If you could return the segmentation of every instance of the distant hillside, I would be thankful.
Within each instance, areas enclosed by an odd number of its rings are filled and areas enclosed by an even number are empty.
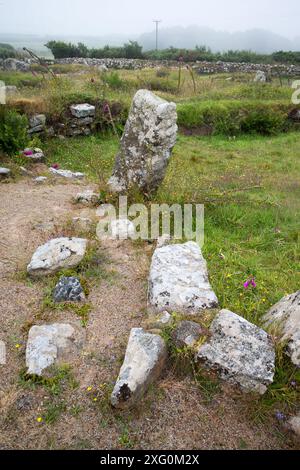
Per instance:
[[[161,50],[172,46],[176,48],[188,48],[193,49],[197,45],[210,47],[212,51],[243,50],[251,50],[258,53],[269,54],[279,50],[294,51],[300,51],[300,36],[292,40],[268,31],[258,29],[233,33],[218,31],[206,27],[196,26],[161,28],[159,34],[159,46]],[[51,40],[60,40],[73,43],[82,42],[90,48],[95,47],[102,47],[108,44],[111,46],[120,46],[129,40],[137,40],[143,47],[145,51],[150,50],[155,48],[155,30],[138,36],[133,34],[125,35],[114,34],[96,37],[86,36],[79,36],[49,35],[45,36],[35,35],[13,34],[0,34],[0,43],[8,43],[17,49],[26,46],[41,56],[51,58],[51,53],[44,45]]]
[[[197,45],[201,46],[204,45],[210,48],[215,52],[219,51],[236,50],[251,50],[258,53],[267,54],[280,50],[290,50],[295,51],[300,50],[300,36],[292,41],[284,37],[268,31],[258,29],[241,32],[230,33],[228,32],[216,31],[210,28],[196,26],[182,27],[178,26],[176,27],[161,29],[159,35],[159,48],[164,49],[171,46],[181,48],[193,48]],[[142,34],[138,39],[139,43],[142,44],[145,50],[150,50],[155,48],[155,32]]]

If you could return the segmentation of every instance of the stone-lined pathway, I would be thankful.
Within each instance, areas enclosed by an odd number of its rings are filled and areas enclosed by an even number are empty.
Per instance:
[[[84,182],[48,185],[35,185],[30,178],[15,183],[6,184],[1,195],[0,215],[2,223],[0,229],[0,245],[1,255],[0,272],[1,338],[7,345],[7,365],[1,369],[0,384],[1,428],[0,448],[45,448],[54,447],[77,448],[84,447],[101,448],[122,447],[120,436],[124,430],[113,411],[95,405],[87,389],[91,387],[101,399],[102,384],[115,382],[131,329],[142,325],[145,315],[147,296],[147,279],[150,267],[152,246],[138,247],[129,242],[105,242],[102,247],[109,260],[108,267],[116,271],[111,279],[100,281],[90,290],[89,301],[93,307],[87,327],[84,354],[74,360],[73,369],[80,386],[71,392],[65,392],[64,398],[68,404],[67,411],[50,427],[37,424],[37,416],[41,415],[47,401],[47,392],[39,387],[31,392],[17,385],[19,374],[25,363],[25,348],[30,326],[34,324],[75,322],[74,315],[69,312],[53,312],[49,315],[36,321],[36,316],[40,311],[43,293],[39,283],[31,283],[25,276],[25,270],[36,248],[50,239],[65,235],[63,227],[66,220],[78,217],[90,218],[95,210],[73,205],[72,199],[79,192],[90,188]],[[241,409],[245,404],[242,399],[238,405],[233,389],[223,385],[221,394],[216,394],[214,401],[208,406],[204,404],[201,392],[187,379],[180,380],[173,376],[172,371],[167,371],[162,381],[158,383],[158,393],[150,394],[139,410],[131,412],[127,427],[134,447],[171,449],[190,448],[239,448],[242,437],[250,448],[284,448],[290,445],[279,442],[272,430],[272,426],[254,425]],[[77,403],[83,408],[77,418],[69,411]],[[122,419],[129,419],[125,412]]]

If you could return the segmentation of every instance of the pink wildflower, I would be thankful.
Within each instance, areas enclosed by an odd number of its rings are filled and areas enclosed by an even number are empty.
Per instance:
[[[255,283],[255,278],[251,278],[247,280],[244,284],[244,288],[247,289],[251,286],[250,285],[254,288],[258,287],[257,286],[256,281]]]

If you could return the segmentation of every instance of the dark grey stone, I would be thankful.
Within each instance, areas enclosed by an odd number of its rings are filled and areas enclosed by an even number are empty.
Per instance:
[[[191,347],[197,342],[204,333],[200,325],[197,323],[189,321],[181,321],[173,332],[172,334],[172,338],[176,347],[178,348]]]
[[[64,302],[68,301],[79,302],[85,300],[85,295],[79,280],[74,277],[62,277],[59,281],[55,288],[53,292],[53,298],[55,302]]]

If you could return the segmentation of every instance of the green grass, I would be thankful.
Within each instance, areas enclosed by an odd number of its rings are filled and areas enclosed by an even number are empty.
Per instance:
[[[6,85],[12,86],[16,86],[19,88],[34,88],[40,85],[42,81],[42,77],[37,77],[33,75],[30,73],[19,72],[7,71],[0,71],[0,81],[4,81]]]
[[[66,364],[59,367],[53,366],[48,369],[48,376],[44,377],[33,375],[28,375],[25,369],[20,372],[19,379],[19,386],[26,388],[35,388],[38,386],[44,387],[45,391],[53,397],[61,395],[66,388],[70,388],[72,391],[78,387],[78,383],[75,379],[70,365]]]
[[[98,135],[87,138],[68,139],[61,141],[54,139],[49,140],[44,146],[47,156],[49,164],[58,163],[63,168],[83,172],[96,182],[100,178],[106,180],[110,173],[112,168],[113,158],[118,148],[118,139],[109,134],[105,135]]]
[[[179,94],[162,90],[177,83],[178,73],[173,71],[160,81],[157,94],[178,103],[179,123],[188,127],[200,126],[203,122],[217,124],[218,131],[238,136],[230,139],[221,135],[210,137],[187,137],[179,135],[165,179],[158,192],[152,198],[152,202],[173,204],[194,202],[205,205],[205,242],[203,251],[208,263],[211,283],[219,299],[221,308],[229,309],[262,327],[262,316],[268,309],[286,294],[298,291],[300,283],[300,238],[299,234],[300,192],[300,144],[299,133],[293,132],[265,137],[256,135],[238,135],[240,121],[235,118],[243,111],[268,110],[270,116],[274,111],[281,115],[289,110],[292,90],[287,86],[280,87],[277,81],[270,85],[252,84],[250,75],[235,75],[233,80],[226,82],[226,74],[215,77],[196,77],[197,93],[193,94],[192,85],[188,73],[183,72],[182,85]],[[42,144],[50,164],[57,163],[63,168],[86,173],[88,178],[102,185],[110,176],[118,146],[118,139],[110,134],[98,134],[92,137],[61,140],[52,139]],[[281,354],[281,348],[277,345],[277,362],[275,380],[265,396],[255,402],[254,416],[260,417],[277,408],[291,410],[299,403],[300,378],[297,370]],[[119,75],[122,85],[117,78],[112,80],[105,92],[105,96],[128,106],[136,89],[146,83],[158,84],[154,71],[145,70],[137,72],[120,71]],[[99,97],[103,90],[97,91],[99,77],[95,75],[96,87],[91,84],[91,75],[75,78],[72,87],[66,85],[66,94]],[[103,278],[102,266],[91,262],[87,257],[87,263],[78,274],[90,279],[99,277]],[[199,386],[203,387],[208,397],[213,396],[217,388],[206,379],[200,377]],[[251,276],[256,278],[257,288],[244,289],[243,283]],[[121,444],[127,445],[127,436],[125,431]],[[294,381],[299,385],[291,388],[290,381]]]
[[[299,228],[300,192],[300,142],[297,132],[273,137],[246,136],[231,140],[223,137],[201,138],[179,136],[165,179],[155,198],[155,202],[172,204],[193,202],[205,204],[205,241],[204,252],[208,261],[212,283],[222,305],[244,315],[248,319],[259,324],[262,314],[286,293],[296,291],[299,287],[300,276],[299,272],[300,262]],[[106,180],[111,173],[118,144],[116,137],[107,135],[63,141],[51,140],[47,145],[47,152],[50,162],[58,162],[63,167],[79,171],[85,171],[95,180],[95,168]],[[243,284],[251,274],[256,277],[257,290],[244,291]],[[83,154],[93,159],[93,167],[84,161]]]

